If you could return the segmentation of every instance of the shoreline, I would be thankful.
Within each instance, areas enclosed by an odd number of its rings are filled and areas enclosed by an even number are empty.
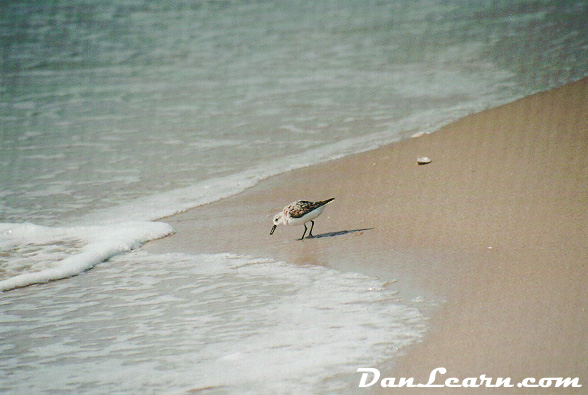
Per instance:
[[[579,377],[581,385],[588,386],[588,310],[586,277],[588,270],[588,78],[523,98],[514,102],[465,117],[428,135],[401,141],[377,149],[272,177],[240,194],[163,219],[177,230],[176,234],[143,246],[148,252],[226,252],[271,258],[297,264],[318,264],[344,271],[356,271],[394,283],[404,300],[421,297],[446,303],[431,311],[430,330],[423,341],[408,348],[405,355],[378,367],[384,377],[414,377],[416,382],[425,382],[433,369],[444,366],[449,377],[513,377],[513,381],[529,377]],[[304,227],[280,227],[270,237],[271,217],[286,204],[297,199],[318,200],[335,197],[315,223],[314,238],[296,242]],[[432,163],[420,166],[414,163],[419,156],[430,156]],[[519,393],[525,389],[509,388],[507,393]],[[564,393],[578,393],[570,388],[563,388]]]

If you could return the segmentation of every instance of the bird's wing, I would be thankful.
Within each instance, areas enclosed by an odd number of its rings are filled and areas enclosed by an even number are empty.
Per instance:
[[[286,208],[292,218],[299,218],[312,211],[328,203],[334,199],[329,199],[323,201],[315,202],[299,200],[299,201],[293,203]]]

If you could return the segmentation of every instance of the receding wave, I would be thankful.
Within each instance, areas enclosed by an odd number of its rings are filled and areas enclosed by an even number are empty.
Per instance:
[[[4,262],[0,275],[0,292],[37,283],[42,283],[73,276],[91,268],[97,264],[118,254],[129,251],[150,240],[166,236],[173,232],[172,227],[164,223],[144,222],[128,222],[120,224],[105,226],[68,227],[49,227],[30,224],[0,224],[0,245]]]

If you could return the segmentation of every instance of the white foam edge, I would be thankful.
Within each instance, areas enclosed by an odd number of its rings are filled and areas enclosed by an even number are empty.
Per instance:
[[[80,240],[84,245],[80,248],[81,252],[54,263],[54,266],[40,271],[23,273],[0,281],[0,292],[39,283],[44,283],[77,275],[114,256],[134,249],[148,241],[163,237],[175,232],[169,224],[159,222],[133,221],[114,225],[104,226],[48,227],[28,223],[20,224],[0,223],[0,247],[4,248],[27,244],[57,242],[61,240],[72,239]]]
[[[416,130],[428,134],[457,119],[478,109],[472,104],[471,108],[459,106],[442,111],[426,111],[404,118],[387,122],[389,130],[355,138],[351,138],[305,151],[303,153],[277,158],[273,161],[224,177],[202,181],[190,186],[139,198],[127,203],[92,212],[79,219],[79,225],[115,223],[121,216],[130,220],[154,221],[206,204],[236,195],[254,186],[263,180],[279,174],[341,158],[346,156],[371,150],[409,137]],[[405,131],[410,134],[403,135],[399,131]]]

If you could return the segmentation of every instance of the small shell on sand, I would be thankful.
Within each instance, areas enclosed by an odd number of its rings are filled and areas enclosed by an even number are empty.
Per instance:
[[[430,158],[426,157],[418,157],[417,160],[417,165],[424,165],[430,163],[431,163],[432,160]]]

